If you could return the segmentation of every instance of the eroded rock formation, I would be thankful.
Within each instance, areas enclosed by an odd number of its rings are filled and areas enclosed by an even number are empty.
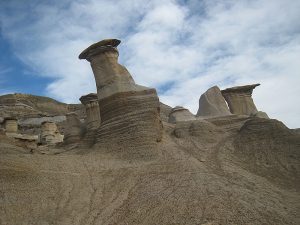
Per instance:
[[[46,145],[54,145],[63,141],[64,136],[59,133],[57,126],[54,122],[50,122],[46,121],[41,124],[41,133],[39,138],[40,143]]]
[[[254,84],[252,85],[238,86],[230,88],[221,91],[221,92],[228,104],[231,113],[239,115],[250,115],[257,112],[257,109],[252,98],[252,93],[254,88],[260,85],[261,84]]]
[[[80,100],[85,106],[86,112],[86,132],[83,139],[83,144],[87,145],[88,147],[91,146],[95,143],[95,136],[96,132],[99,127],[101,122],[100,113],[97,94],[93,93],[89,94],[81,97]]]
[[[67,126],[65,130],[64,137],[64,144],[68,144],[79,143],[81,139],[83,134],[83,130],[82,125],[76,113],[70,113],[66,114],[66,120]]]
[[[181,106],[175,106],[171,111],[169,115],[169,119],[168,122],[171,123],[176,123],[181,121],[185,121],[194,120],[196,119],[194,115],[187,109]]]
[[[10,117],[6,117],[8,118],[4,118],[4,128],[7,134],[8,133],[18,133],[18,122],[16,118]]]
[[[198,116],[209,117],[213,117],[231,115],[231,114],[218,86],[215,86],[210,88],[203,94],[202,94],[199,100],[199,107],[198,111],[196,115]]]
[[[100,109],[101,125],[98,130],[96,143],[100,146],[108,146],[111,150],[113,144],[120,146],[129,146],[136,147],[138,142],[139,147],[148,146],[154,144],[162,139],[162,124],[159,115],[159,100],[155,89],[145,87],[135,84],[134,80],[126,68],[118,63],[119,52],[116,47],[121,42],[115,39],[108,39],[92,45],[82,52],[78,58],[90,61],[95,78]]]

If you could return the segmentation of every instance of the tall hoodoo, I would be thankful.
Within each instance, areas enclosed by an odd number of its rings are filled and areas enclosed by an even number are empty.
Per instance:
[[[221,91],[224,97],[228,104],[231,113],[239,115],[250,115],[257,112],[257,109],[252,98],[252,93],[254,88],[260,85],[261,84],[254,84],[252,85],[238,86],[226,89]]]
[[[155,143],[161,139],[162,131],[162,124],[159,115],[159,100],[155,89],[145,87],[135,84],[134,80],[126,68],[118,63],[119,53],[117,47],[121,40],[113,39],[106,39],[90,46],[79,55],[79,59],[85,59],[90,62],[95,78],[97,88],[97,92],[100,110],[101,124],[98,130],[96,144],[104,146],[108,143],[113,143],[119,146],[148,146]]]

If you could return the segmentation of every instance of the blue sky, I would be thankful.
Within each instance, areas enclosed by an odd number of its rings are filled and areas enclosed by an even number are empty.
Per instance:
[[[0,0],[0,49],[2,53],[0,63],[0,94],[18,92],[49,96],[64,102],[77,102],[80,96],[95,91],[95,84],[92,72],[88,62],[78,59],[79,53],[91,44],[105,38],[118,38],[122,40],[120,47],[120,62],[128,68],[137,83],[157,88],[161,101],[172,106],[181,105],[188,108],[195,113],[198,107],[198,99],[209,87],[217,85],[221,88],[256,83],[262,84],[254,90],[254,100],[259,110],[265,111],[273,118],[279,119],[291,128],[300,127],[300,105],[298,100],[300,92],[300,1],[290,0],[177,0],[154,0],[150,1],[136,0],[111,1],[107,0],[57,0],[49,1],[27,0]]]

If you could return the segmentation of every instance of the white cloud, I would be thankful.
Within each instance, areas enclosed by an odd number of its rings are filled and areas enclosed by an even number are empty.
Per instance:
[[[199,96],[211,86],[218,85],[222,88],[253,83],[263,84],[254,91],[254,98],[259,109],[266,111],[270,116],[282,120],[290,127],[300,127],[300,106],[296,104],[299,93],[300,66],[299,62],[300,54],[300,2],[291,0],[243,0],[237,1],[225,0],[191,0],[187,1],[163,0],[144,1],[140,0],[116,1],[98,1],[94,0],[58,1],[47,5],[32,0],[27,2],[13,1],[4,5],[14,11],[13,17],[8,17],[9,11],[1,12],[2,32],[14,47],[16,53],[22,61],[34,68],[40,75],[58,79],[47,87],[50,95],[68,102],[76,102],[81,95],[95,91],[95,85],[91,69],[87,61],[79,61],[77,57],[82,50],[92,43],[104,38],[113,37],[120,38],[123,42],[120,47],[120,60],[131,72],[137,83],[159,88],[161,100],[173,106],[183,105],[197,112]]]

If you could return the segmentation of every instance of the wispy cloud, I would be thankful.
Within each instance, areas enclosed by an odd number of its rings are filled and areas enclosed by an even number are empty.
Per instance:
[[[48,4],[33,0],[25,1],[17,1],[4,2],[0,16],[3,34],[12,44],[15,52],[22,61],[38,71],[40,75],[57,79],[48,85],[48,94],[64,101],[71,102],[77,101],[80,96],[89,92],[95,91],[95,83],[88,62],[78,60],[77,55],[90,44],[104,38],[113,37],[119,38],[124,42],[120,47],[120,61],[126,65],[138,83],[158,88],[161,100],[173,106],[182,105],[190,108],[192,112],[197,112],[199,96],[211,86],[218,85],[222,88],[258,82],[262,84],[253,94],[259,109],[266,111],[270,116],[282,120],[290,127],[299,127],[300,104],[296,104],[300,91],[300,66],[299,62],[300,54],[300,2],[291,0],[257,0],[249,1],[191,0],[187,1],[161,0],[145,1],[139,0],[117,1],[76,0],[72,1],[54,1]]]

